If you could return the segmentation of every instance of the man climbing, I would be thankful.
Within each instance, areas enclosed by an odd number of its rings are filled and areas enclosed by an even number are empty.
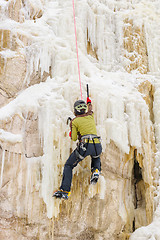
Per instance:
[[[100,155],[102,151],[102,147],[100,141],[100,137],[97,136],[96,126],[95,123],[94,118],[94,114],[92,110],[92,106],[91,101],[89,97],[87,97],[87,105],[83,100],[79,100],[75,102],[74,107],[74,113],[76,117],[72,120],[70,124],[71,130],[69,134],[72,140],[76,141],[78,137],[79,142],[77,148],[72,152],[70,156],[66,162],[64,166],[62,182],[59,190],[55,192],[54,191],[53,197],[60,198],[68,199],[70,193],[72,178],[72,171],[74,167],[76,167],[79,162],[83,160],[86,156],[90,155],[91,157],[91,172],[92,172],[90,180],[91,184],[95,184],[98,180],[101,169],[101,166]],[[88,105],[88,112],[86,112],[87,108]]]

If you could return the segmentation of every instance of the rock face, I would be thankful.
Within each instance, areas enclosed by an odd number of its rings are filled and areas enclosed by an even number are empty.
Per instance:
[[[0,239],[13,239],[95,240],[127,240],[136,229],[152,222],[153,214],[156,207],[155,198],[159,197],[156,193],[158,173],[155,169],[156,165],[155,153],[157,152],[156,144],[159,143],[159,131],[158,118],[156,113],[159,100],[158,93],[159,85],[153,80],[160,81],[152,73],[153,63],[149,56],[149,38],[146,39],[147,31],[143,24],[139,29],[132,15],[137,14],[140,5],[132,5],[134,13],[130,14],[130,20],[127,16],[127,10],[122,17],[122,9],[128,9],[127,1],[121,8],[118,1],[113,7],[108,1],[103,5],[100,0],[98,5],[93,1],[87,1],[86,5],[77,3],[76,12],[79,18],[77,33],[83,59],[81,73],[85,81],[91,83],[91,95],[93,102],[98,132],[102,137],[103,152],[101,156],[102,166],[102,173],[96,186],[90,186],[90,158],[86,158],[74,171],[71,196],[68,201],[52,199],[52,192],[60,185],[64,163],[75,146],[68,138],[69,128],[66,124],[66,119],[71,112],[71,107],[78,94],[78,90],[72,91],[78,86],[75,81],[77,68],[72,58],[76,59],[74,50],[68,34],[63,43],[63,38],[66,32],[65,24],[73,21],[65,13],[61,1],[50,2],[39,0],[34,1],[29,0],[4,1],[0,8],[4,25],[0,25],[0,63],[0,145],[1,186],[0,199]],[[109,43],[109,36],[104,37],[103,33],[113,31],[111,36],[115,49],[118,40],[121,46],[117,48],[117,55]],[[85,17],[88,21],[86,26],[80,16],[83,7],[87,9]],[[123,69],[121,74],[112,73],[119,67],[119,71]],[[6,18],[12,20],[13,28],[8,24]],[[66,7],[71,11],[70,2],[66,1]],[[106,31],[103,20],[108,22]],[[95,72],[98,80],[94,83],[94,76]],[[110,77],[114,79],[109,86]],[[117,19],[113,13],[117,12]],[[52,28],[52,36],[49,36]],[[144,75],[150,71],[150,75]],[[109,17],[105,18],[107,12]]]

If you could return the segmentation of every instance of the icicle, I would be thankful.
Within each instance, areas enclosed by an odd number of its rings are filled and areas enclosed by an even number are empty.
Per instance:
[[[1,182],[0,187],[2,187],[3,181],[3,173],[4,169],[5,157],[5,150],[3,150],[2,155],[2,160],[1,173]]]
[[[9,150],[8,155],[8,162],[10,162],[10,158],[11,152]]]
[[[17,183],[18,187],[18,191],[16,199],[17,207],[16,206],[18,216],[22,216],[20,215],[21,213],[21,207],[20,198],[22,193],[23,175],[23,171],[22,164],[24,163],[22,163],[24,160],[22,154],[20,157],[20,164],[19,161],[19,154],[17,154],[18,156],[17,167],[19,164],[19,169],[20,169],[18,174]]]
[[[106,189],[106,181],[103,175],[102,177],[100,174],[99,181],[100,187],[100,191],[99,195],[100,199],[105,199]]]
[[[28,160],[27,158],[26,161],[27,165],[27,169],[26,184],[26,197],[28,200],[29,191],[30,193],[31,183],[31,166],[29,165],[31,165],[29,161]]]

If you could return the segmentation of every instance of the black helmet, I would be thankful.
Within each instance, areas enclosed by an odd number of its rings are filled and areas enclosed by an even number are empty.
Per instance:
[[[74,111],[76,115],[79,115],[84,114],[87,108],[87,107],[86,103],[82,100],[77,100],[74,104]]]

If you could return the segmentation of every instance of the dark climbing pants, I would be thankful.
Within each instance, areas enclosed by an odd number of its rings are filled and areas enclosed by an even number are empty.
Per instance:
[[[62,181],[60,189],[64,190],[69,192],[71,188],[72,176],[72,172],[73,168],[77,166],[77,164],[83,160],[86,157],[90,155],[91,157],[91,169],[92,173],[95,169],[99,169],[97,170],[101,171],[101,166],[100,155],[102,151],[102,148],[101,143],[95,143],[97,144],[89,143],[84,143],[86,144],[81,143],[71,154],[64,166],[63,175]]]

